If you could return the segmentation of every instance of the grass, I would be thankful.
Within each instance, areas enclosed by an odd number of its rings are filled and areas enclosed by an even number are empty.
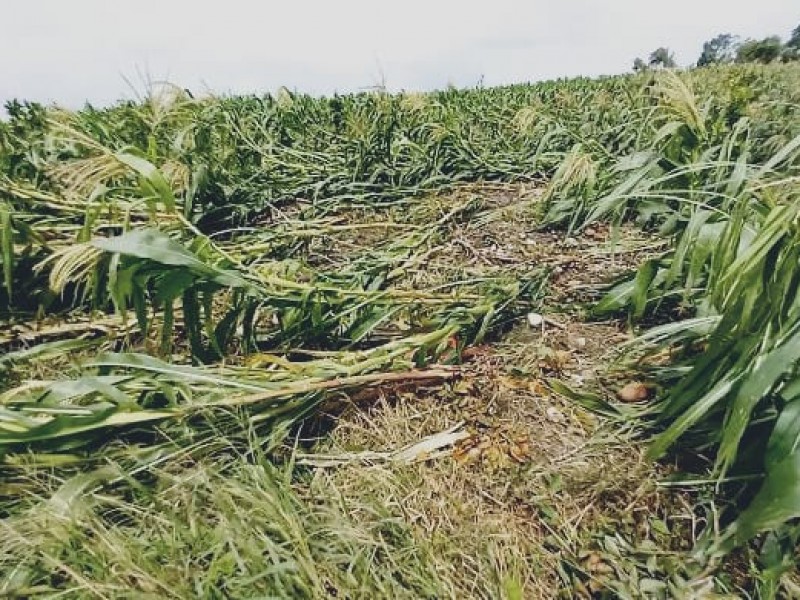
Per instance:
[[[530,392],[530,378],[496,373],[511,370],[541,345],[528,334],[527,345],[517,339],[506,346],[507,356],[486,356],[469,389],[387,393],[368,409],[347,408],[311,453],[350,455],[355,450],[392,450],[467,419],[472,433],[488,446],[474,462],[462,463],[448,456],[412,466],[352,463],[332,468],[293,466],[292,459],[308,459],[305,443],[294,450],[288,448],[278,466],[261,452],[257,437],[247,443],[215,439],[216,455],[198,460],[180,454],[135,476],[127,468],[108,466],[98,480],[111,476],[112,482],[85,495],[42,469],[26,510],[3,522],[6,575],[24,582],[26,569],[36,574],[41,594],[70,589],[68,597],[124,597],[128,594],[162,597],[327,597],[334,593],[342,597],[549,597],[559,588],[567,598],[578,590],[611,588],[632,594],[638,589],[629,569],[660,579],[681,573],[691,538],[692,509],[685,496],[659,491],[658,475],[644,458],[645,445],[557,397]],[[502,453],[503,440],[522,436],[529,441],[528,453],[521,463]],[[608,550],[608,538],[620,540],[620,547]],[[22,597],[36,591],[21,587],[17,592]]]
[[[649,470],[639,451],[634,451],[635,469],[631,469],[631,448],[625,442],[611,455],[607,438],[589,445],[576,435],[563,447],[552,445],[560,432],[541,415],[546,402],[530,407],[525,396],[510,400],[484,397],[471,399],[473,404],[492,402],[490,414],[492,437],[504,436],[513,420],[531,419],[524,429],[542,440],[531,447],[533,458],[522,465],[501,457],[463,466],[449,458],[411,466],[347,464],[334,469],[276,466],[254,446],[242,447],[240,441],[221,447],[216,459],[195,460],[178,456],[138,477],[123,475],[123,480],[83,496],[59,487],[60,481],[43,474],[30,508],[4,524],[5,565],[53,573],[38,585],[45,591],[68,588],[73,596],[121,597],[131,589],[156,596],[247,597],[264,594],[280,597],[325,597],[334,591],[344,597],[544,597],[559,583],[556,576],[562,553],[577,550],[586,524],[598,525],[596,511],[611,525],[620,511],[656,492],[639,478]],[[450,425],[459,412],[445,397],[421,398],[407,394],[405,398],[387,397],[369,410],[347,413],[318,450],[335,454],[365,448],[376,450],[396,448]],[[618,504],[609,511],[611,498]]]

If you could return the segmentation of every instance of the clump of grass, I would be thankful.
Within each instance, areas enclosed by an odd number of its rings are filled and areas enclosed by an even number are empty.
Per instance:
[[[62,593],[65,597],[115,597],[128,592],[155,597],[215,596],[242,598],[260,594],[307,598],[326,597],[333,593],[355,598],[386,597],[549,597],[555,588],[568,584],[558,577],[560,563],[573,560],[590,540],[587,531],[613,525],[613,515],[599,503],[610,498],[601,481],[627,496],[626,486],[643,489],[643,482],[619,455],[616,473],[629,473],[622,481],[598,464],[590,476],[585,465],[608,455],[607,441],[548,464],[559,449],[551,448],[529,466],[462,465],[448,458],[412,466],[347,464],[335,469],[294,466],[290,451],[282,465],[262,453],[260,440],[254,435],[248,443],[216,437],[213,452],[198,459],[185,452],[176,452],[141,469],[117,462],[66,481],[44,468],[28,469],[24,505],[2,521],[3,541],[0,545],[0,590],[9,595]],[[369,411],[345,416],[324,446],[326,452],[392,448],[452,421],[455,411],[438,398],[409,398],[380,403]],[[572,473],[579,479],[560,488],[555,479]],[[609,520],[603,522],[585,510],[588,502]]]
[[[318,598],[337,593],[352,597],[431,597],[442,589],[424,541],[412,536],[410,528],[392,515],[392,508],[363,496],[360,504],[344,504],[331,483],[318,477],[303,485],[308,495],[302,501],[293,484],[291,465],[277,466],[254,447],[249,455],[242,455],[232,446],[229,457],[199,462],[175,460],[148,472],[145,480],[127,476],[111,488],[72,496],[69,483],[39,490],[41,496],[30,499],[28,510],[2,523],[4,541],[0,553],[0,589],[4,594],[20,596],[61,592],[65,597],[114,597],[129,593],[151,597],[251,597],[255,594],[283,597]]]

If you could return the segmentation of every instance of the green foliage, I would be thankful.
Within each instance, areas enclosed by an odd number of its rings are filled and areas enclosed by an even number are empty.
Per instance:
[[[258,423],[266,446],[272,447],[281,442],[291,426],[320,404],[326,393],[393,379],[380,371],[410,366],[402,357],[422,346],[440,344],[453,330],[445,330],[372,349],[362,354],[344,355],[339,363],[328,360],[294,364],[283,361],[281,368],[268,371],[218,368],[195,368],[168,363],[143,354],[102,354],[90,360],[78,378],[51,382],[31,382],[0,395],[0,455],[24,448],[46,452],[73,451],[116,437],[119,430],[166,422],[187,423],[197,428],[221,427],[228,411],[239,408],[248,410],[253,423]],[[424,375],[434,380],[447,378],[447,371],[434,371]]]
[[[783,55],[784,62],[800,60],[800,25],[791,32],[790,36],[785,45]]]
[[[667,47],[659,47],[650,54],[648,58],[648,65],[651,67],[657,67],[669,69],[677,66],[674,55]]]
[[[798,25],[792,32],[785,46],[797,52],[800,52],[800,25]]]
[[[800,284],[800,192],[796,176],[800,163],[800,137],[794,124],[785,124],[796,136],[756,162],[753,155],[761,130],[745,115],[728,128],[726,112],[699,106],[695,94],[676,77],[668,74],[653,88],[660,110],[647,125],[657,132],[648,148],[618,160],[607,177],[599,176],[606,189],[573,205],[582,216],[572,215],[570,226],[580,228],[602,218],[620,222],[634,219],[670,240],[669,249],[621,280],[593,310],[599,316],[626,309],[633,320],[669,317],[675,321],[644,333],[641,349],[671,354],[671,364],[651,370],[667,392],[657,405],[657,424],[664,429],[654,440],[650,456],[660,457],[673,448],[703,452],[714,449],[714,474],[722,483],[732,476],[762,483],[754,498],[739,515],[730,515],[731,523],[711,551],[728,551],[764,531],[773,530],[800,515],[796,494],[797,437],[794,408],[800,362],[800,305],[797,301]],[[549,217],[558,223],[563,206],[554,205]],[[733,91],[730,99],[739,103],[740,91]]]
[[[715,64],[723,64],[733,62],[736,57],[739,41],[737,37],[727,33],[721,34],[704,43],[701,55],[698,60],[697,65],[699,67],[707,66]]]
[[[761,40],[746,40],[739,46],[736,56],[736,62],[742,63],[755,62],[766,64],[773,62],[779,59],[783,52],[783,44],[779,36],[770,36]]]

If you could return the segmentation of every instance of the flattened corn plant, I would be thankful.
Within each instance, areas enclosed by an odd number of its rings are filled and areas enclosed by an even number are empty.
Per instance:
[[[285,91],[262,97],[198,98],[166,85],[142,101],[72,112],[13,102],[8,106],[9,120],[0,124],[0,317],[8,322],[63,316],[70,312],[123,315],[127,333],[111,345],[123,352],[94,355],[83,339],[19,351],[0,360],[4,368],[53,356],[64,348],[79,347],[85,359],[70,378],[22,383],[0,396],[0,451],[7,466],[18,463],[25,452],[104,456],[119,438],[131,444],[191,444],[213,428],[255,424],[269,448],[334,392],[401,378],[444,378],[449,372],[429,364],[457,360],[459,351],[538,298],[545,274],[533,273],[529,281],[498,280],[448,285],[447,293],[405,285],[406,268],[420,264],[449,221],[474,209],[456,206],[443,220],[421,225],[331,270],[306,263],[303,242],[331,229],[361,226],[338,220],[351,212],[414,206],[420,195],[462,182],[549,180],[543,204],[548,224],[578,229],[598,220],[634,221],[675,243],[617,286],[594,310],[598,314],[628,309],[632,319],[679,319],[645,335],[642,345],[671,350],[675,362],[654,372],[668,391],[653,410],[663,431],[652,449],[656,457],[675,445],[716,453],[715,473],[721,483],[748,479],[760,487],[751,503],[743,499],[714,549],[722,551],[795,518],[800,504],[796,422],[798,342],[798,153],[800,130],[797,66],[728,66],[676,75],[656,74],[417,94],[367,93],[318,99]],[[266,370],[230,366],[248,352],[261,357]]]
[[[270,114],[249,111],[248,129],[231,120],[248,99],[226,113],[226,101],[197,101],[169,87],[140,105],[127,104],[107,112],[90,109],[79,113],[16,106],[12,125],[4,130],[6,172],[1,183],[4,304],[9,318],[87,310],[121,314],[126,334],[114,344],[160,356],[159,366],[145,355],[126,353],[84,360],[74,379],[28,382],[4,395],[0,429],[0,450],[10,462],[19,451],[59,451],[64,448],[97,448],[97,443],[150,425],[206,423],[242,406],[253,412],[270,447],[332,392],[376,383],[420,379],[420,369],[433,362],[453,362],[466,345],[479,342],[502,321],[538,299],[545,273],[533,273],[526,283],[506,278],[485,279],[478,285],[449,284],[446,293],[394,286],[406,266],[430,249],[440,228],[463,210],[456,207],[431,227],[419,229],[332,273],[286,260],[285,247],[256,248],[252,243],[260,228],[217,231],[214,224],[230,224],[201,198],[219,191],[228,177],[210,169],[210,165],[230,167],[239,178],[250,151],[249,191],[281,190],[268,204],[296,201],[330,175],[307,169],[311,163],[324,165],[317,150],[295,150],[289,131],[301,130],[306,116],[313,131],[314,113],[328,105],[284,93],[257,103]],[[329,153],[329,166],[345,160],[349,194],[370,202],[368,188],[387,192],[406,184],[389,181],[375,171],[382,160],[376,137],[396,119],[397,99],[380,95],[363,97],[347,115],[344,155]],[[187,367],[186,362],[205,364],[239,358],[243,354],[259,355],[277,371],[278,389],[244,381],[256,372]],[[283,239],[347,202],[340,196],[282,222]],[[18,351],[2,358],[5,369],[50,355],[46,348]],[[323,351],[326,360],[294,363],[284,356],[303,356]],[[247,197],[239,208],[254,216],[264,207]],[[204,381],[215,383],[205,393],[188,393]],[[273,128],[263,128],[276,118],[282,119],[277,139]],[[423,379],[442,379],[447,372],[431,370]],[[280,178],[282,170],[298,179],[294,184]],[[247,391],[248,400],[235,400],[238,390]],[[265,392],[263,403],[249,392]],[[52,350],[69,347],[62,340]]]
[[[669,249],[618,282],[593,309],[597,316],[627,310],[633,321],[668,319],[669,323],[647,330],[632,348],[665,392],[650,412],[663,430],[655,439],[650,452],[656,459],[675,447],[713,457],[710,468],[719,488],[734,498],[732,509],[724,516],[721,536],[709,530],[705,548],[709,554],[725,553],[767,530],[790,554],[799,536],[795,521],[800,515],[800,432],[796,415],[800,390],[800,178],[800,139],[795,118],[776,133],[775,124],[758,123],[751,115],[766,108],[760,104],[733,106],[753,90],[731,88],[732,105],[723,111],[710,105],[702,106],[683,78],[663,73],[649,92],[658,107],[642,125],[655,131],[648,145],[620,158],[601,176],[596,190],[587,188],[588,177],[579,173],[566,182],[555,177],[549,219],[579,229],[601,219],[617,223],[633,220],[670,240]],[[800,98],[800,88],[795,81],[785,92],[791,98]],[[565,209],[569,196],[576,196],[572,212]],[[776,576],[788,565],[778,558]]]

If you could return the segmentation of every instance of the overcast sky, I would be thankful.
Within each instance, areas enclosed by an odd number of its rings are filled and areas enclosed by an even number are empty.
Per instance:
[[[785,38],[800,21],[800,0],[670,0],[662,3],[639,0],[394,0],[215,0],[20,0],[0,5],[0,101],[16,98],[79,106],[86,100],[100,105],[133,95],[126,78],[141,92],[144,79],[168,80],[196,91],[264,93],[283,86],[314,94],[356,90],[383,82],[391,89],[425,90],[450,85],[500,84],[568,76],[617,73],[629,70],[633,59],[665,44],[674,50],[681,65],[696,61],[703,42],[721,31],[755,38],[777,33]]]

